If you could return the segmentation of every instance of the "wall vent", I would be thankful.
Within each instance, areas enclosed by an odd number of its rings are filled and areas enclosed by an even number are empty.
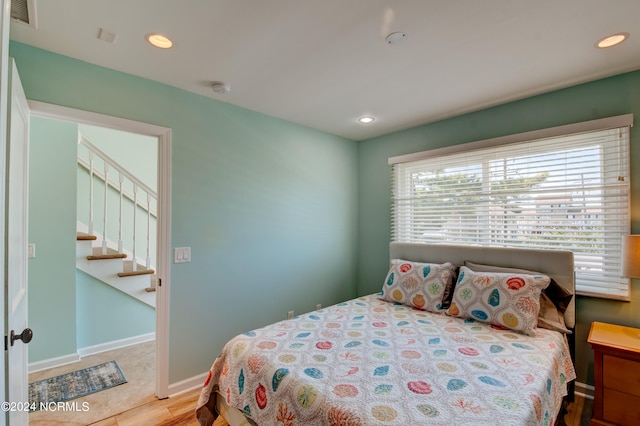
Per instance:
[[[11,17],[14,22],[18,22],[36,28],[36,17],[35,10],[36,12],[35,1],[37,0],[11,0]]]

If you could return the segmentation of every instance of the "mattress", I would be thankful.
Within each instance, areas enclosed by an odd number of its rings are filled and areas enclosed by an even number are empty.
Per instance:
[[[211,424],[216,416],[216,395],[221,395],[228,406],[236,409],[258,425],[396,425],[419,424],[441,425],[462,424],[487,425],[553,425],[567,389],[567,383],[576,378],[565,334],[540,328],[530,336],[481,322],[428,312],[382,300],[378,295],[368,295],[242,334],[229,341],[211,367],[196,410],[201,424]]]

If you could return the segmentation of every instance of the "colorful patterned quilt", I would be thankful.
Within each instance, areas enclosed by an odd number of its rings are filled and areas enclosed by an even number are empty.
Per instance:
[[[368,295],[240,335],[229,341],[211,368],[199,401],[197,413],[203,424],[210,423],[216,391],[230,404],[259,425],[463,425],[553,425],[568,383],[576,377],[564,334],[540,328],[535,336],[528,336],[486,324],[418,310],[381,300],[378,295]]]

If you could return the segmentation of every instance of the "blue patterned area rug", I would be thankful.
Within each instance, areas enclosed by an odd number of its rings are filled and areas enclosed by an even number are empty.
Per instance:
[[[31,383],[29,385],[29,398],[30,406],[37,410],[45,404],[61,402],[67,401],[114,387],[127,382],[127,380],[116,361],[109,361],[102,364]]]

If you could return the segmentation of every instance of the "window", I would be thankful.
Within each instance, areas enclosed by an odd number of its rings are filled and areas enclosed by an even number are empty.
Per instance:
[[[576,269],[576,289],[579,294],[629,300],[629,280],[621,275],[621,240],[630,230],[629,205],[629,128],[634,117],[628,115],[456,146],[388,159],[393,166],[392,240],[408,242],[445,242],[461,244],[572,250]]]

